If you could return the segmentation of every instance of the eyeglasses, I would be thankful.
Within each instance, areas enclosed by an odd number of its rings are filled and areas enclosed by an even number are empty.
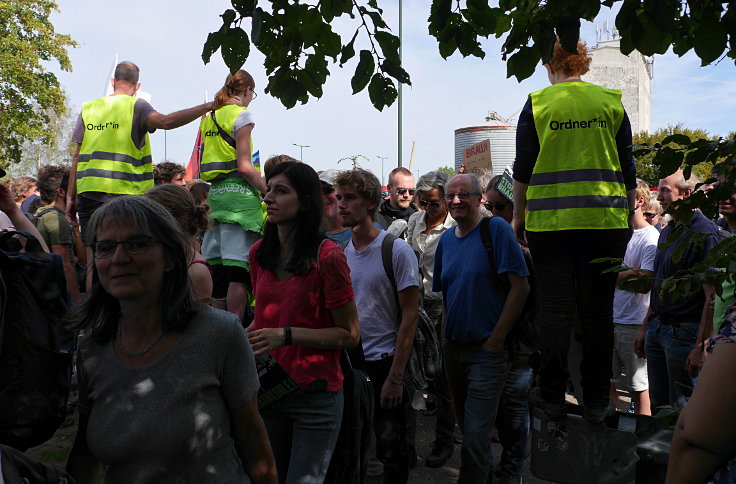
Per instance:
[[[250,90],[252,91],[253,97],[252,99],[255,100],[257,98],[257,94],[255,90],[255,89]]]
[[[481,195],[481,192],[459,192],[457,193],[445,193],[444,197],[446,201],[450,202],[454,200],[456,196],[460,200],[465,200],[463,201],[469,200],[470,196],[477,195]]]
[[[410,196],[413,196],[415,193],[415,189],[399,188],[397,188],[397,192],[399,195],[403,195],[407,193],[408,192]]]
[[[436,201],[429,201],[421,199],[419,201],[418,199],[418,204],[423,207],[429,206],[433,208],[439,208],[440,206],[440,202]]]
[[[484,203],[485,208],[490,211],[496,210],[497,211],[501,211],[505,210],[505,209],[508,204],[506,203],[494,203],[486,202],[488,203]]]
[[[130,255],[139,255],[145,253],[153,246],[156,241],[152,237],[142,236],[135,236],[122,241],[115,241],[105,240],[97,241],[94,246],[94,254],[97,259],[102,259],[112,257],[116,251],[119,244],[123,245],[126,252]]]
[[[657,213],[647,212],[643,212],[643,216],[648,218],[652,218],[658,215]]]

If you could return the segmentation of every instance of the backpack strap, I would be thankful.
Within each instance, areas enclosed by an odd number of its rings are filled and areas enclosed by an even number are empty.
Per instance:
[[[480,223],[480,236],[487,254],[488,262],[490,267],[492,279],[497,290],[506,293],[509,291],[510,287],[507,279],[499,274],[495,260],[492,239],[490,232],[490,217],[484,217]]]
[[[398,237],[391,234],[387,233],[381,244],[381,257],[384,270],[392,286],[397,298],[398,298],[396,282],[393,265],[392,256],[394,242]]]
[[[320,267],[320,257],[321,250],[324,244],[327,239],[325,238],[324,237],[319,245],[316,260],[316,266],[319,273]]]
[[[214,109],[211,113],[212,119],[214,123],[218,130],[219,134],[223,139],[225,141],[234,149],[236,149],[236,143],[235,139],[222,128],[218,123],[216,119],[216,115]]]

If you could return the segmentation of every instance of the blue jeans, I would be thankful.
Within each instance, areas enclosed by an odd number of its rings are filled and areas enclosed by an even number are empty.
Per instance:
[[[645,343],[645,347],[651,404],[653,410],[660,406],[667,405],[682,408],[690,396],[695,385],[695,380],[689,376],[685,369],[685,364],[688,356],[695,346],[700,322],[682,322],[675,326],[661,323],[657,318],[651,318],[648,324]]]
[[[339,434],[343,411],[343,392],[316,392],[310,393],[298,392],[288,395],[260,411],[265,424],[272,447],[280,483],[321,484],[324,480]]]
[[[463,441],[461,449],[461,461],[458,484],[475,484],[492,483],[494,478],[491,448],[491,432],[496,416],[498,406],[510,366],[507,352],[497,353],[490,353],[482,350],[479,345],[463,345],[448,340],[445,344],[445,357],[447,374],[456,412],[457,421],[463,432]]]
[[[503,449],[501,456],[497,474],[501,475],[518,477],[523,475],[523,464],[526,457],[526,449],[529,435],[530,423],[528,395],[531,389],[534,377],[532,369],[529,365],[529,353],[517,352],[514,357],[503,389],[496,419],[496,426]]]

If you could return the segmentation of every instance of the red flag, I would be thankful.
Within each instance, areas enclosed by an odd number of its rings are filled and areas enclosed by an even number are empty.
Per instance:
[[[200,177],[199,176],[200,165],[203,147],[201,131],[198,127],[197,131],[197,135],[193,150],[188,163],[184,179],[185,181]],[[206,114],[201,117],[203,119],[208,115]]]

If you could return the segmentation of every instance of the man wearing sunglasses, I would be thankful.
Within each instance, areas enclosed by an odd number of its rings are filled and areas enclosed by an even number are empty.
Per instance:
[[[393,223],[398,220],[403,220],[408,222],[410,216],[418,210],[411,203],[415,193],[415,183],[413,174],[407,169],[402,167],[397,167],[390,172],[388,179],[389,199],[383,201],[376,215],[376,221],[384,230],[388,230]],[[403,238],[405,234],[405,225],[401,231],[400,236]]]

